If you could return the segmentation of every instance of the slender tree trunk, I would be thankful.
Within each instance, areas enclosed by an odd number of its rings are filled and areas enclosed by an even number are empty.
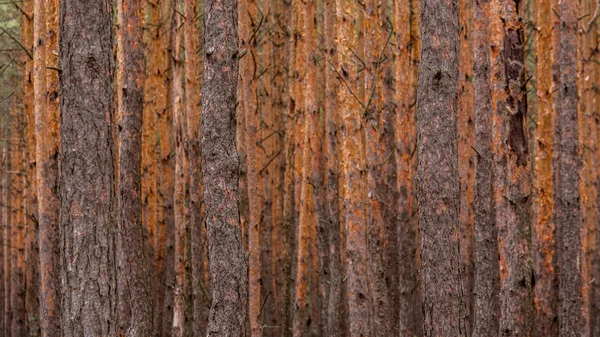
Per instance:
[[[241,18],[240,23],[240,48],[245,48],[250,57],[245,57],[240,60],[242,74],[241,79],[241,91],[244,97],[246,144],[247,183],[249,212],[248,233],[248,250],[249,314],[250,334],[254,337],[262,335],[260,312],[261,304],[261,285],[260,232],[262,225],[262,209],[264,202],[264,196],[259,185],[259,172],[261,168],[261,159],[262,155],[259,151],[258,137],[261,126],[261,112],[258,104],[256,76],[258,71],[257,64],[254,59],[257,55],[258,23],[263,19],[259,17],[256,0],[240,0],[239,14]]]
[[[418,155],[418,169],[419,231],[421,266],[421,283],[424,319],[423,332],[425,336],[466,336],[464,317],[465,313],[460,261],[460,251],[458,234],[459,228],[460,184],[458,166],[457,129],[457,98],[458,92],[459,40],[458,1],[423,0],[421,19],[422,45],[422,58],[419,74],[417,109]]]
[[[25,164],[27,160],[27,117],[31,114],[33,107],[33,73],[32,60],[28,54],[22,53],[22,79],[22,95],[18,96],[22,104],[14,104],[11,110],[12,141],[11,156],[11,184],[13,193],[11,197],[12,213],[12,258],[11,294],[12,320],[11,327],[13,336],[24,336],[27,332],[26,291],[27,293],[26,274],[27,268],[25,262],[27,227],[26,215],[27,199],[27,184],[28,170]],[[33,2],[28,2],[21,5],[20,28],[20,39],[23,46],[31,53],[33,44]]]
[[[4,232],[4,239],[5,246],[3,247],[4,251],[4,279],[3,281],[5,286],[4,311],[4,319],[5,325],[2,327],[5,337],[11,337],[12,312],[11,305],[11,281],[12,271],[11,254],[12,250],[11,215],[11,206],[9,202],[11,193],[10,181],[8,172],[10,167],[10,144],[9,144],[11,135],[10,128],[10,116],[4,120],[7,121],[4,127],[4,134],[7,140],[4,142],[3,153],[3,186],[4,188],[2,197]]]
[[[149,250],[149,257],[153,264],[155,270],[157,235],[158,196],[157,185],[157,121],[158,111],[166,106],[166,91],[163,77],[164,73],[162,67],[162,34],[160,1],[152,2],[148,0],[144,18],[146,62],[144,84],[144,100],[142,128],[141,198],[142,202],[142,221],[147,238]],[[155,289],[156,282],[153,277],[153,293]]]
[[[523,23],[519,16],[517,3],[512,0],[506,1],[492,0],[490,29],[492,43],[498,47],[490,50],[493,118],[492,124],[493,158],[493,167],[496,220],[498,235],[500,282],[500,336],[529,336],[533,330],[532,270],[530,246],[531,238],[531,208],[530,201],[531,185],[530,166],[526,133],[527,99],[525,90],[524,45],[524,34]]]
[[[184,38],[185,50],[185,105],[187,121],[187,148],[189,161],[190,221],[191,233],[193,308],[194,315],[193,320],[193,336],[204,336],[208,317],[208,308],[210,304],[204,292],[206,288],[204,275],[207,270],[206,249],[206,229],[204,219],[204,209],[202,175],[200,140],[201,102],[201,72],[203,64],[202,52],[204,49],[200,42],[204,43],[204,26],[200,18],[203,12],[203,1],[184,0],[186,18],[194,18],[193,20],[186,19],[184,23],[185,34]]]
[[[576,32],[578,38],[577,77],[577,85],[579,89],[578,114],[580,129],[579,136],[579,156],[582,164],[580,178],[580,194],[582,227],[580,231],[582,262],[582,299],[584,308],[582,314],[586,327],[584,331],[593,336],[592,331],[596,326],[597,317],[594,317],[593,295],[594,271],[594,261],[596,233],[595,229],[598,221],[597,191],[596,187],[598,182],[597,174],[596,149],[597,128],[596,119],[596,108],[593,104],[593,97],[594,93],[593,84],[590,80],[594,74],[594,67],[598,67],[592,60],[596,51],[597,41],[588,29],[586,20],[582,22],[579,17],[595,12],[596,5],[590,6],[592,2],[585,0],[579,0],[575,14],[577,18]]]
[[[158,106],[159,160],[158,194],[159,212],[157,235],[156,254],[157,286],[155,290],[155,306],[154,331],[156,337],[166,337],[171,335],[173,314],[174,264],[175,227],[174,216],[175,159],[173,114],[172,97],[173,66],[172,51],[172,29],[174,10],[173,4],[175,0],[162,0],[157,4],[160,8],[161,18],[159,30],[160,34],[160,46],[158,50],[162,53],[159,59],[162,63],[160,67],[160,78],[159,95],[165,95],[156,101],[165,105]]]
[[[398,275],[398,296],[397,309],[399,316],[398,331],[401,336],[419,336],[422,328],[418,322],[418,317],[421,310],[418,298],[418,291],[417,277],[418,271],[416,255],[417,245],[415,221],[412,220],[414,210],[412,194],[412,178],[413,174],[412,161],[416,146],[411,138],[411,131],[414,118],[412,114],[413,94],[414,89],[411,84],[411,51],[415,46],[411,36],[411,3],[407,0],[395,2],[393,15],[395,32],[394,47],[394,78],[396,113],[396,145],[397,151],[395,155],[397,172],[398,196],[397,204],[398,210],[397,231],[395,235],[397,241]]]
[[[113,118],[112,61],[112,17],[111,4],[106,1],[81,1],[65,0],[61,9],[60,23],[61,115],[60,186],[61,263],[62,287],[62,328],[64,337],[117,335],[114,246],[114,185],[112,123]]]
[[[337,21],[336,38],[338,42],[340,56],[339,65],[334,66],[340,77],[339,107],[342,120],[342,164],[345,186],[344,203],[345,219],[344,230],[346,235],[345,240],[345,266],[348,284],[349,336],[369,336],[370,322],[371,316],[369,310],[371,299],[368,277],[368,263],[366,215],[366,207],[364,203],[365,179],[364,146],[361,109],[362,104],[360,100],[358,63],[352,53],[360,47],[355,33],[357,26],[358,8],[353,1],[336,1]]]
[[[183,34],[181,30],[180,0],[173,0],[172,23],[172,51],[173,69],[172,92],[172,105],[174,120],[175,144],[175,177],[174,194],[175,250],[174,262],[175,278],[173,318],[172,333],[173,337],[183,337],[185,333],[184,328],[185,314],[184,310],[185,294],[185,253],[186,237],[185,230],[186,226],[185,211],[185,127],[185,114],[183,102],[183,65],[180,46],[182,43],[181,39]]]
[[[490,55],[489,48],[490,32],[489,28],[490,18],[490,2],[486,0],[474,0],[475,33],[474,38],[474,76],[475,138],[474,151],[476,151],[475,169],[474,204],[474,281],[473,290],[474,294],[473,303],[473,336],[498,336],[500,312],[498,292],[499,286],[497,229],[495,219],[492,162],[492,102],[490,76]]]
[[[118,201],[116,250],[119,335],[133,337],[150,336],[153,328],[152,291],[150,264],[150,257],[142,223],[141,178],[140,172],[142,152],[142,119],[144,95],[144,80],[145,74],[143,44],[143,14],[144,2],[137,0],[119,0],[117,4],[119,27],[117,38],[118,46],[118,69],[120,73],[118,86],[119,96],[118,145],[120,154],[118,163],[119,181],[117,195]]]
[[[10,233],[11,237],[10,250],[11,271],[10,278],[11,287],[10,298],[10,323],[10,336],[15,337],[26,335],[25,321],[26,317],[25,306],[25,280],[24,276],[25,270],[25,222],[23,193],[25,189],[25,169],[23,165],[25,136],[23,132],[24,121],[23,110],[27,105],[27,84],[23,83],[23,93],[16,96],[23,105],[16,103],[11,106],[10,113],[10,120],[11,136],[9,150],[10,163],[8,175],[9,181]],[[22,73],[28,74],[25,66]],[[23,82],[27,81],[25,76]]]
[[[583,297],[582,289],[587,286],[583,282],[582,268],[584,261],[582,254],[581,227],[582,223],[580,207],[580,191],[579,187],[581,163],[578,151],[579,145],[578,104],[577,61],[578,54],[577,43],[577,2],[560,1],[560,7],[556,9],[560,19],[560,52],[559,57],[560,81],[555,122],[554,175],[555,189],[554,200],[555,204],[554,213],[557,231],[559,278],[559,336],[573,336],[586,335],[589,330],[589,318],[586,307],[587,299]]]
[[[343,335],[341,324],[342,296],[342,281],[343,273],[341,261],[340,216],[339,186],[340,182],[338,138],[339,118],[339,103],[337,97],[341,89],[339,80],[331,67],[340,63],[335,41],[337,20],[336,15],[336,1],[324,1],[325,11],[325,48],[326,53],[325,78],[326,85],[325,98],[325,132],[326,136],[324,148],[324,154],[326,201],[326,214],[327,218],[319,221],[326,221],[329,258],[329,278],[324,278],[321,282],[328,282],[327,320],[324,324],[324,335],[335,337]]]
[[[534,149],[535,156],[534,169],[534,195],[532,243],[534,248],[533,265],[536,281],[534,289],[536,316],[535,335],[553,337],[558,336],[557,305],[557,295],[555,265],[555,228],[553,219],[554,191],[552,166],[553,150],[553,130],[552,126],[554,113],[552,105],[553,88],[552,77],[552,19],[555,15],[552,11],[552,5],[551,1],[539,2],[537,10],[537,25],[540,31],[537,37],[536,54],[545,56],[538,58],[537,66],[537,116]]]
[[[473,293],[474,271],[473,251],[474,239],[474,205],[475,153],[472,148],[475,136],[474,127],[475,111],[474,106],[473,63],[473,4],[474,0],[459,0],[460,45],[458,113],[457,117],[458,141],[459,169],[461,188],[460,219],[461,274],[466,311],[464,315],[467,329],[466,333],[469,337],[473,328],[473,315],[474,297]]]
[[[387,242],[390,234],[396,232],[388,230],[396,218],[391,215],[396,213],[396,178],[394,153],[395,137],[389,107],[384,104],[384,71],[390,63],[385,60],[386,52],[391,46],[392,33],[388,31],[389,25],[385,18],[377,1],[370,0],[365,3],[364,31],[365,35],[364,43],[365,65],[365,93],[363,97],[366,107],[365,121],[366,171],[366,186],[368,198],[368,204],[366,220],[369,269],[369,284],[372,294],[370,309],[373,318],[371,322],[370,332],[371,336],[387,336],[392,334],[392,325],[396,322],[393,318],[395,314],[392,305],[393,298],[388,292],[387,282],[393,269],[386,272],[387,262]]]
[[[237,4],[235,0],[206,0],[205,5],[205,59],[202,95],[202,116],[201,140],[203,157],[202,162],[207,220],[212,299],[207,336],[245,336],[245,319],[247,312],[247,269],[244,256],[238,207],[238,192],[239,162],[236,149],[235,136],[235,124],[236,87],[238,79],[238,59]]]

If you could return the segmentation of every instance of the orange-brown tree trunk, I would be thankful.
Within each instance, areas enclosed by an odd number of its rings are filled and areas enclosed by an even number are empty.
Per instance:
[[[118,307],[119,335],[131,337],[150,336],[153,328],[153,306],[146,301],[152,298],[151,256],[142,221],[141,177],[140,170],[142,159],[142,140],[145,68],[144,64],[143,25],[144,2],[139,0],[118,0],[117,5],[118,24],[117,41],[118,81],[117,85],[118,129],[117,135],[119,183],[117,189],[117,225],[116,250]]]
[[[395,33],[393,50],[394,54],[394,86],[395,90],[396,120],[395,131],[397,152],[395,153],[398,190],[397,208],[398,212],[398,226],[395,235],[397,242],[399,271],[398,272],[398,299],[397,303],[398,319],[398,331],[400,335],[417,336],[421,335],[421,327],[418,320],[420,309],[417,279],[418,270],[417,263],[417,240],[414,216],[415,209],[413,198],[413,158],[416,158],[415,151],[416,146],[412,134],[414,126],[414,94],[415,90],[412,75],[415,67],[411,61],[415,43],[411,34],[411,1],[406,0],[394,3],[393,21]]]
[[[33,61],[30,57],[33,48],[33,2],[29,2],[21,4],[20,31],[21,44],[28,50],[29,54],[22,53],[22,95],[17,96],[22,99],[22,104],[16,104],[12,107],[11,124],[12,128],[11,135],[15,142],[11,150],[11,184],[13,191],[11,200],[12,214],[12,266],[11,294],[12,320],[11,327],[13,336],[24,336],[27,332],[26,291],[27,291],[25,262],[27,226],[26,215],[27,193],[27,184],[28,171],[25,165],[27,161],[27,120],[33,109]]]
[[[538,58],[536,70],[537,74],[537,106],[536,129],[534,137],[534,189],[532,243],[534,249],[533,266],[536,279],[534,290],[534,298],[536,314],[535,336],[558,336],[557,305],[557,288],[555,266],[555,227],[553,219],[554,195],[554,189],[552,168],[553,148],[553,125],[554,111],[552,103],[553,89],[552,73],[553,51],[552,41],[553,33],[552,21],[555,15],[552,11],[552,2],[548,1],[538,3],[537,12],[537,25],[540,31],[537,36],[536,53],[544,56]]]
[[[256,0],[246,0],[239,3],[240,28],[240,48],[245,49],[247,54],[240,60],[241,84],[241,92],[244,102],[246,141],[246,159],[249,212],[248,225],[248,265],[249,299],[248,297],[250,333],[253,337],[262,335],[260,315],[261,299],[261,288],[260,284],[261,272],[260,247],[260,231],[262,224],[261,220],[264,196],[259,184],[259,173],[261,169],[262,157],[258,142],[259,129],[261,128],[261,117],[257,94],[257,73],[258,69],[256,65],[258,32],[260,20]]]

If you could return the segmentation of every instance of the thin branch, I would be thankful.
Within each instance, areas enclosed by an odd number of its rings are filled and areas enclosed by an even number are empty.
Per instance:
[[[4,98],[0,100],[0,103],[2,103],[11,97],[14,93],[14,91],[12,92],[7,96]]]
[[[14,42],[18,44],[21,49],[26,52],[27,56],[31,59],[29,60],[33,60],[33,58],[30,52],[22,45],[20,41],[10,34],[7,30],[2,27],[0,27],[0,31],[1,30],[6,34],[7,34],[9,38],[11,38]]]

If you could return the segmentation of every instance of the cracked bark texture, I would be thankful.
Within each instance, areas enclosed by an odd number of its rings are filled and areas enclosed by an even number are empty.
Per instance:
[[[118,309],[119,336],[135,337],[150,336],[153,330],[153,311],[150,260],[147,241],[142,223],[141,176],[140,169],[142,162],[142,121],[145,75],[143,33],[143,14],[144,2],[139,0],[118,0],[117,5],[118,17],[117,54],[119,75],[117,84],[119,117],[117,135],[119,151],[118,166],[119,181],[117,195],[118,200],[116,249]]]
[[[560,81],[556,103],[554,157],[554,181],[555,185],[554,202],[554,216],[557,234],[557,241],[559,297],[558,301],[559,335],[567,337],[574,336],[587,336],[589,329],[589,318],[586,307],[587,299],[582,295],[588,285],[583,282],[583,265],[581,229],[582,223],[580,204],[580,172],[582,165],[579,155],[578,83],[577,12],[577,2],[560,0],[556,10],[560,15],[560,51],[558,55]]]
[[[495,202],[495,217],[498,230],[498,239],[500,279],[500,323],[499,327],[501,336],[531,336],[533,323],[532,266],[530,249],[531,239],[531,169],[525,127],[525,122],[527,115],[527,99],[525,89],[524,46],[524,33],[523,22],[518,13],[518,1],[493,0],[491,4],[490,28],[492,45],[490,50],[491,60],[492,108],[493,167]]]
[[[474,38],[474,59],[475,63],[474,74],[475,138],[474,148],[476,152],[475,166],[474,231],[474,275],[473,336],[498,336],[499,326],[499,298],[497,290],[499,290],[497,230],[495,221],[492,164],[492,116],[490,70],[490,55],[489,46],[490,32],[489,28],[490,0],[474,0],[475,33]]]
[[[205,59],[202,94],[203,100],[202,104],[201,145],[203,155],[202,164],[206,208],[212,302],[207,330],[207,336],[244,336],[248,292],[247,267],[243,250],[238,201],[239,160],[236,148],[236,97],[238,77],[238,57],[237,4],[236,0],[206,0],[205,5]]]
[[[110,1],[68,0],[61,2],[60,20],[61,118],[61,143],[59,164],[60,178],[60,217],[61,237],[62,319],[63,337],[85,337],[113,335],[117,334],[114,233],[114,184],[112,122],[113,118],[113,92],[112,85],[113,73],[112,6]]]
[[[460,268],[459,222],[460,190],[457,135],[457,108],[459,73],[459,34],[458,1],[422,0],[421,27],[422,40],[417,103],[418,164],[417,175],[417,191],[419,206],[419,232],[421,267],[421,288],[423,299],[422,309],[424,317],[423,328],[423,335],[427,337],[444,336],[466,336],[464,317],[465,311]]]

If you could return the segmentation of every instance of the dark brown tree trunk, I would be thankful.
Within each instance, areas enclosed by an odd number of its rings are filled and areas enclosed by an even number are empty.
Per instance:
[[[113,336],[117,334],[115,265],[114,256],[114,185],[112,123],[113,118],[112,59],[113,48],[112,37],[112,6],[110,1],[66,0],[61,3],[60,25],[61,113],[60,189],[61,262],[62,290],[62,318],[63,337],[96,336]]]
[[[492,136],[493,146],[493,168],[496,223],[498,231],[498,241],[500,280],[500,320],[499,327],[501,336],[530,336],[533,327],[532,268],[530,248],[531,238],[531,207],[530,203],[531,183],[531,169],[526,136],[527,98],[524,86],[525,82],[524,53],[524,35],[523,22],[517,13],[519,1],[492,0],[490,23],[491,40],[495,48],[490,48],[493,122]]]
[[[458,1],[422,0],[421,26],[422,42],[417,105],[418,165],[417,176],[419,208],[419,230],[421,265],[421,283],[424,319],[423,330],[424,336],[430,337],[445,336],[466,336],[464,317],[465,311],[460,270],[459,221],[460,185],[458,167],[457,128],[457,107],[459,60],[458,48],[459,44]]]
[[[239,162],[236,147],[235,127],[236,123],[236,94],[238,78],[238,61],[237,2],[233,0],[205,0],[205,62],[203,78],[202,103],[201,145],[203,154],[202,163],[206,207],[212,300],[207,331],[207,336],[244,336],[248,293],[247,268],[243,249],[238,206],[238,196]]]
[[[492,112],[490,78],[489,26],[490,0],[474,0],[475,33],[474,38],[474,73],[475,141],[474,148],[476,152],[475,166],[474,217],[474,281],[473,290],[474,294],[473,313],[473,336],[498,336],[499,328],[499,304],[498,291],[499,287],[497,230],[495,222],[493,185],[492,162]]]
[[[583,287],[588,287],[583,282],[582,268],[584,263],[584,258],[582,254],[580,200],[580,192],[579,188],[581,163],[579,156],[578,95],[577,44],[577,27],[578,17],[576,1],[560,1],[560,7],[556,8],[560,19],[560,52],[559,56],[560,82],[558,89],[558,100],[555,121],[554,174],[555,190],[554,199],[555,203],[554,216],[557,232],[558,255],[559,301],[559,335],[564,337],[579,336],[587,336],[589,331],[589,319],[586,306],[587,300],[582,293]]]
[[[144,64],[143,25],[144,2],[139,0],[119,0],[117,4],[118,8],[118,57],[119,84],[118,82],[119,98],[118,145],[120,154],[118,163],[119,181],[117,195],[118,201],[116,251],[119,332],[120,336],[137,337],[146,337],[151,335],[153,327],[152,294],[150,263],[150,257],[142,223],[141,184],[140,172],[142,149],[142,122],[145,69]]]

